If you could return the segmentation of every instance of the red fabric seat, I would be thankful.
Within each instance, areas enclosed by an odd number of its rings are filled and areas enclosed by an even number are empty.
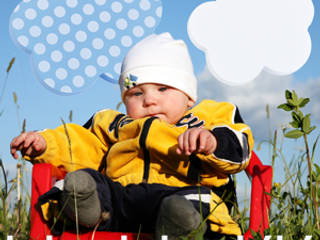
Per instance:
[[[270,206],[270,196],[265,192],[270,193],[272,184],[272,166],[263,165],[255,153],[253,151],[250,163],[246,170],[247,175],[251,178],[251,196],[249,230],[243,235],[245,240],[252,238],[251,231],[258,232],[260,231],[263,237],[263,231],[269,227],[269,221],[268,214]],[[45,164],[36,164],[33,166],[32,181],[31,208],[31,219],[30,240],[45,240],[47,236],[52,234],[48,225],[42,217],[39,205],[37,204],[39,196],[50,190],[56,180],[64,178],[65,174],[64,172],[50,164]],[[52,240],[89,240],[93,239],[98,240],[133,240],[138,239],[138,233],[104,232],[90,232],[80,233],[78,237],[76,233],[70,232],[65,232],[60,236],[53,236]],[[139,234],[139,240],[151,240],[154,238],[149,234]]]

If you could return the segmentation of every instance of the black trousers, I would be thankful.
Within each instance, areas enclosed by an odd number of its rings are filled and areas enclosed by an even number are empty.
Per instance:
[[[111,218],[101,223],[98,230],[120,231],[137,232],[141,226],[142,232],[154,232],[154,228],[157,217],[160,204],[163,198],[174,194],[183,196],[190,200],[196,209],[200,212],[200,205],[203,218],[209,215],[210,211],[209,201],[211,192],[209,188],[196,186],[184,187],[171,187],[160,184],[149,184],[145,183],[137,184],[131,184],[124,187],[120,184],[111,180],[111,179],[97,171],[90,169],[83,169],[92,176],[96,182],[98,194],[100,201],[102,210],[111,213]]]
[[[210,208],[211,192],[210,188],[199,186],[177,187],[172,187],[161,184],[149,184],[145,183],[135,184],[131,184],[124,187],[119,183],[113,181],[108,177],[92,169],[83,169],[93,177],[96,182],[98,194],[100,200],[102,211],[108,211],[111,215],[110,219],[101,223],[98,230],[105,231],[139,232],[138,231],[154,233],[155,225],[160,205],[163,198],[172,195],[179,195],[189,199],[194,206],[201,214],[204,220],[210,213]],[[231,236],[213,232],[211,232],[209,226],[205,235],[205,239],[219,239],[230,240],[237,239],[236,236]]]
[[[199,186],[177,187],[172,187],[161,184],[149,184],[145,183],[135,184],[130,184],[124,187],[120,183],[112,181],[110,178],[92,169],[83,169],[78,171],[84,171],[91,175],[96,182],[98,195],[102,212],[109,212],[111,217],[107,220],[99,223],[98,231],[138,232],[153,233],[155,230],[155,226],[161,201],[166,197],[172,195],[178,195],[183,196],[191,202],[204,219],[210,214],[210,208],[211,192],[210,188]],[[205,235],[205,239],[219,239],[230,240],[237,239],[236,236],[231,236],[213,232],[208,227]],[[51,199],[59,199],[60,190],[54,188],[40,197],[38,202],[43,203]],[[57,233],[61,230],[58,226]]]

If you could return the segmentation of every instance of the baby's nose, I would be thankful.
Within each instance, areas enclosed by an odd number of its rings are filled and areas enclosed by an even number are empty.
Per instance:
[[[156,104],[157,102],[157,98],[154,93],[146,93],[144,97],[144,103],[145,105],[149,105]]]

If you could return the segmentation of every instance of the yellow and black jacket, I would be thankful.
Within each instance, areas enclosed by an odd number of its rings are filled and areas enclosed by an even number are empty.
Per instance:
[[[250,156],[254,143],[250,128],[243,122],[236,106],[225,102],[217,102],[210,100],[204,100],[188,111],[175,125],[169,124],[156,118],[146,118],[133,120],[128,116],[113,110],[105,110],[98,112],[83,126],[72,124],[63,125],[53,130],[47,129],[40,132],[47,142],[47,150],[41,155],[31,161],[36,162],[48,162],[68,172],[83,168],[93,168],[105,174],[113,180],[119,182],[124,186],[133,183],[158,183],[170,186],[188,186],[198,184],[209,187],[219,187],[228,183],[230,174],[236,173],[244,169],[248,165]],[[218,143],[216,151],[212,155],[195,154],[190,156],[178,155],[176,152],[178,136],[191,127],[202,127],[211,131],[216,138]],[[239,227],[230,217],[225,204],[219,204],[220,198],[213,194],[215,212],[211,219],[211,230],[228,234],[241,234]]]

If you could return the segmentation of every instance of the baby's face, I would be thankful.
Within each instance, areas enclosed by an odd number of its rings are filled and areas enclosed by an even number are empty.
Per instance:
[[[189,107],[193,106],[194,101],[192,100],[180,90],[165,85],[150,83],[145,83],[147,84],[142,84],[128,90],[125,95],[124,101],[128,115],[134,119],[155,116],[171,124],[175,123],[182,118]]]

